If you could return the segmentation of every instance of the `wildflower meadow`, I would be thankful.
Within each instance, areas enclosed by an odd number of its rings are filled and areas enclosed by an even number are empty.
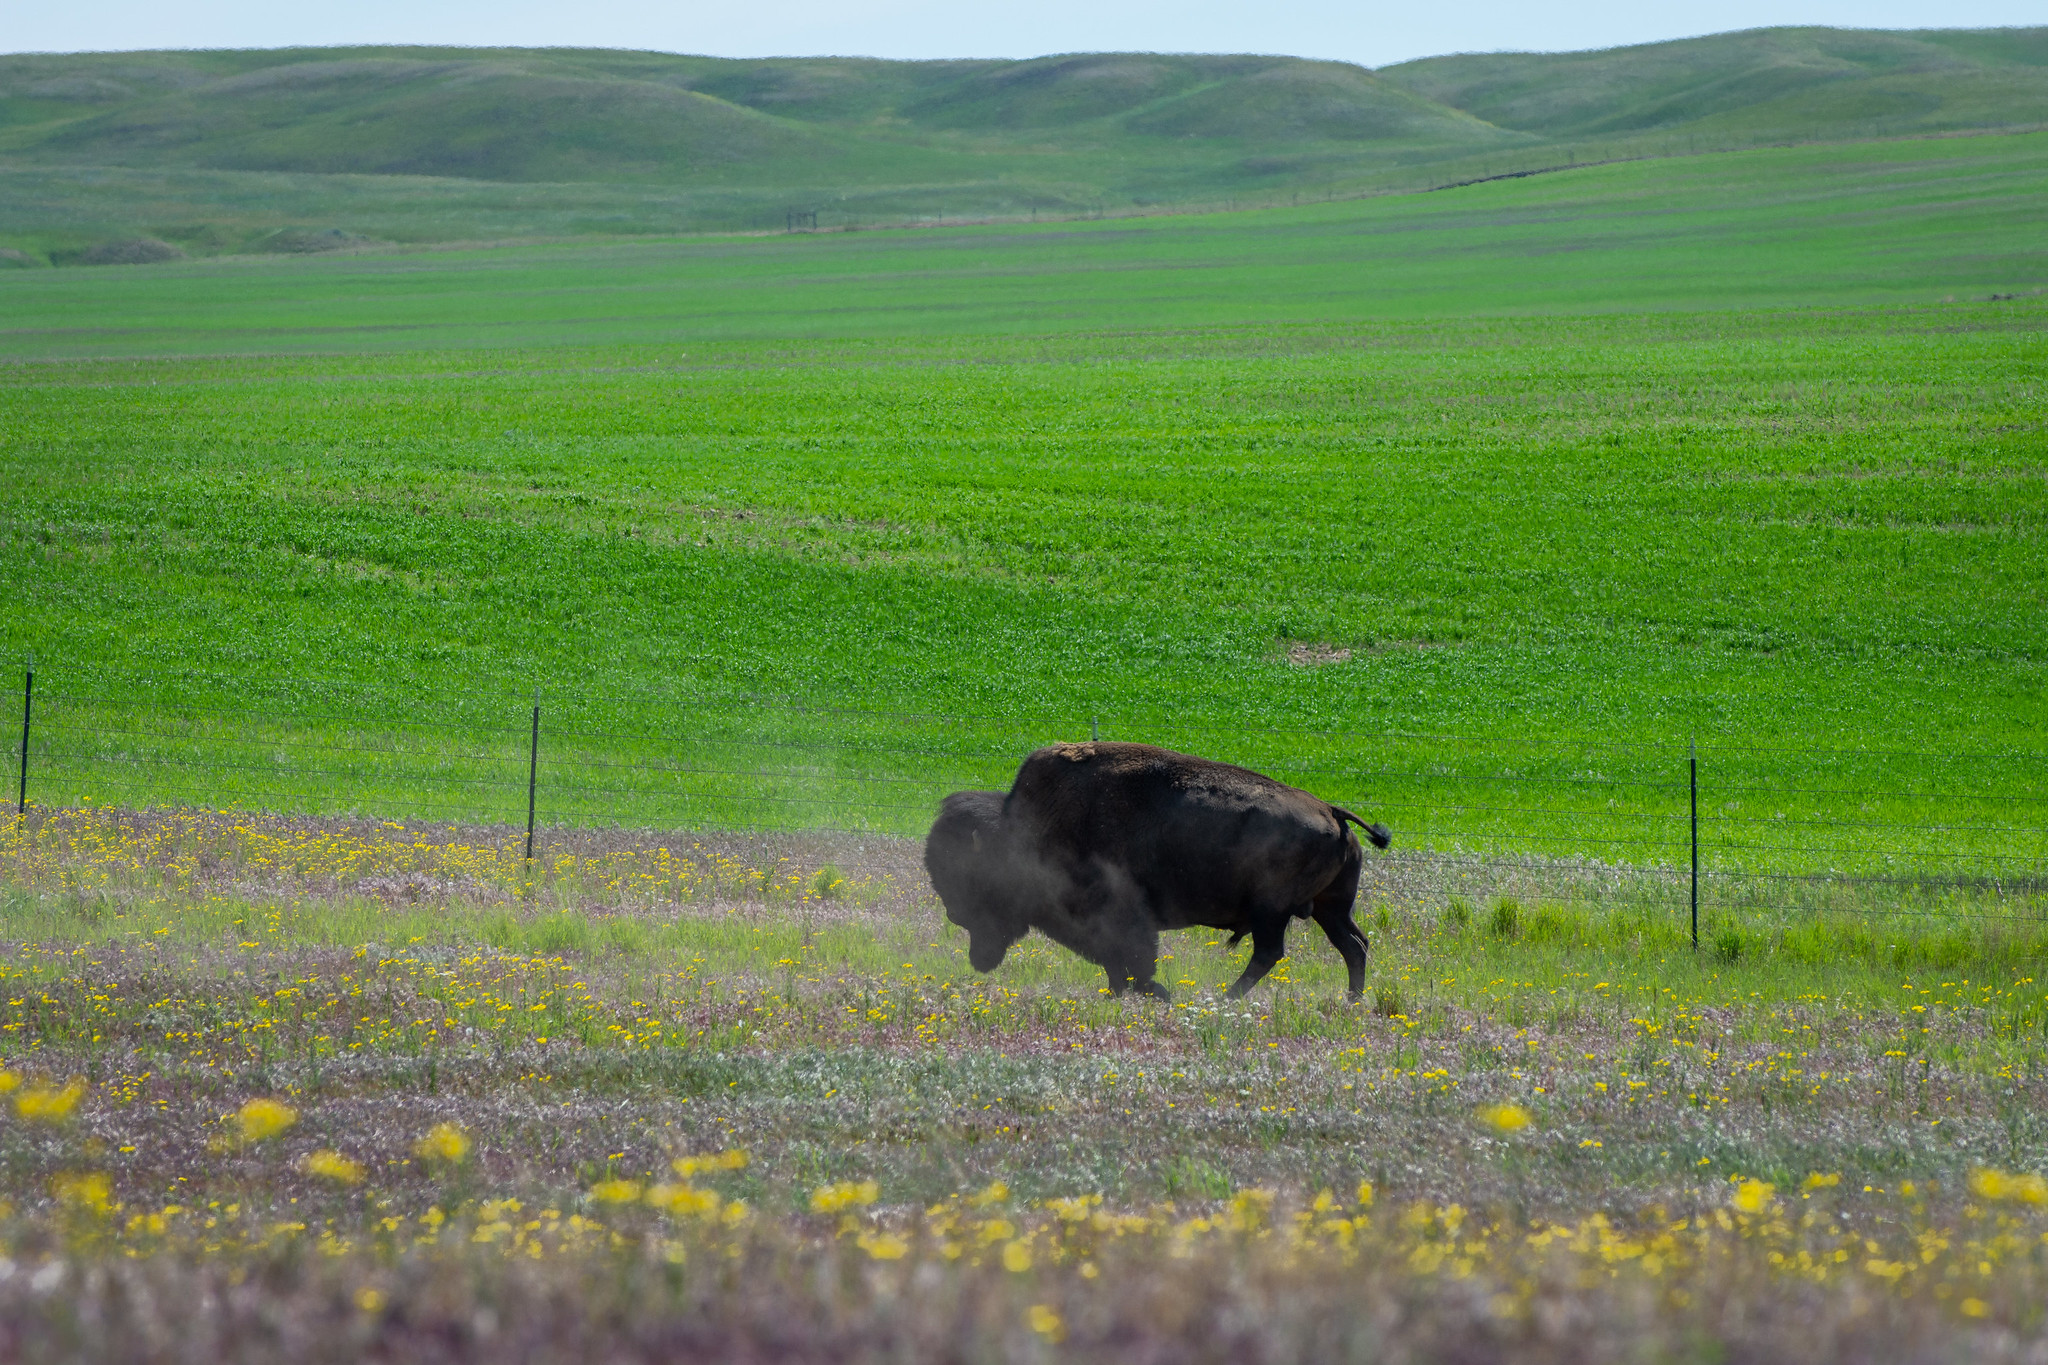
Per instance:
[[[0,1213],[0,1328],[10,1355],[158,1359],[525,1358],[1008,1359],[1678,1358],[2032,1359],[2048,1328],[2048,1122],[2043,1122],[2048,1003],[2038,922],[1839,914],[1744,925],[1740,949],[1694,952],[1674,922],[1567,900],[1503,915],[1367,879],[1360,911],[1374,942],[1366,1003],[1345,1005],[1339,961],[1305,936],[1260,992],[1224,1002],[1236,955],[1200,930],[1168,940],[1172,1004],[1109,998],[1087,964],[1034,939],[991,977],[972,973],[905,840],[814,835],[655,836],[553,830],[528,864],[518,830],[276,818],[235,811],[31,810],[0,825],[8,951],[0,960],[0,1149],[11,1197]]]

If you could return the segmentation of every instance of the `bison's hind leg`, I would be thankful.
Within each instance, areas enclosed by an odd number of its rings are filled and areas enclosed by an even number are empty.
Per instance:
[[[1331,882],[1313,898],[1309,913],[1344,959],[1348,977],[1348,999],[1354,1003],[1362,999],[1369,942],[1352,917],[1363,858],[1353,842],[1347,850],[1345,862]],[[1380,827],[1367,826],[1369,834]]]
[[[1354,921],[1349,903],[1332,903],[1317,903],[1314,909],[1313,918],[1342,956],[1347,969],[1349,1001],[1356,1002],[1362,999],[1369,941]]]

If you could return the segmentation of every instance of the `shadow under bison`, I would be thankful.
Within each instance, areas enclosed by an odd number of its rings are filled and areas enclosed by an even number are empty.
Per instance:
[[[1245,769],[1137,743],[1089,742],[1040,748],[1025,760],[1009,793],[969,791],[948,796],[925,842],[925,866],[951,920],[969,932],[969,962],[981,973],[995,969],[1011,947],[1033,928],[1105,969],[1113,993],[1132,989],[1165,999],[1170,992],[1154,978],[1159,932],[1201,925],[1253,938],[1252,958],[1228,995],[1241,997],[1284,956],[1286,931],[1292,918],[1314,919],[1346,961],[1351,1000],[1362,997],[1368,941],[1351,916],[1363,857],[1354,824],[1380,849],[1392,842],[1387,830],[1305,792]]]

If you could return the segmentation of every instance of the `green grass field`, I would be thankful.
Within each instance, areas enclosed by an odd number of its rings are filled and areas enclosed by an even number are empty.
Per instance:
[[[1023,232],[996,229],[14,274],[4,432],[13,599],[0,648],[44,660],[42,799],[217,798],[500,821],[522,810],[527,707],[546,696],[545,818],[917,828],[945,789],[999,785],[1029,747],[1096,728],[1232,757],[1389,811],[1420,846],[1674,862],[1684,743],[1703,741],[1722,867],[1806,870],[1758,844],[1819,846],[1836,870],[1925,872],[1967,853],[2013,875],[2039,864],[2041,645],[2040,298],[1984,300],[2036,280],[2044,138],[2032,135],[1651,163],[1330,208]],[[761,696],[910,717],[784,714],[741,701]],[[1605,781],[1657,783],[1617,806]],[[91,347],[142,352],[132,360],[64,358]],[[1800,821],[1852,821],[1826,840]],[[1875,754],[1774,756],[1814,746]],[[1770,289],[1804,308],[1756,308]]]
[[[0,824],[0,1317],[23,1353],[53,1358],[392,1358],[1131,1359],[2024,1359],[2048,1331],[2043,842],[2043,140],[2032,135],[1705,156],[1283,212],[1100,224],[367,255],[0,274],[0,652],[38,658],[33,808]],[[1386,816],[1400,842],[1369,870],[1359,914],[1374,942],[1366,1004],[1344,1004],[1333,952],[1306,934],[1260,995],[1222,1001],[1237,956],[1199,933],[1168,941],[1171,1005],[1106,998],[1098,971],[1040,942],[979,978],[923,884],[914,839],[939,791],[1001,782],[1023,748],[1090,728],[1250,761]],[[1698,737],[1709,870],[1780,877],[1755,905],[1710,888],[1698,953],[1683,915],[1684,755]],[[527,724],[537,687],[545,715],[538,856],[522,858]]]
[[[1645,313],[1741,311],[1974,301],[2044,288],[2038,224],[2048,169],[2048,133],[1787,148],[1611,165],[1442,191],[1280,210],[1089,223],[612,243],[212,261],[87,271],[21,270],[0,275],[9,310],[0,355],[23,357],[548,348],[555,366],[564,347],[664,346],[662,353],[592,359],[599,367],[688,360],[675,349],[717,341],[931,339],[979,356],[992,336],[1032,337],[1031,359],[1050,337],[1106,332],[1150,335],[1134,354],[1164,359],[1211,348],[1165,330],[1427,322],[1426,338],[1455,318]],[[1360,340],[1285,337],[1221,342],[1227,348],[1346,349]],[[1063,352],[1075,361],[1134,355],[1128,347],[1096,341]]]

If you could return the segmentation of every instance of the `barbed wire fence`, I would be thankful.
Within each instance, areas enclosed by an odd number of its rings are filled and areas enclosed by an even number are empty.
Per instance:
[[[1514,897],[1655,907],[1686,916],[1696,943],[1703,916],[1844,912],[2037,920],[2048,916],[2048,754],[1959,752],[1344,732],[1271,728],[1200,716],[947,715],[822,706],[798,701],[572,689],[521,697],[490,689],[439,697],[370,692],[312,680],[280,680],[247,704],[162,698],[153,687],[59,686],[30,666],[6,705],[17,810],[206,808],[309,817],[372,816],[522,831],[528,859],[537,833],[593,827],[705,831],[796,831],[920,837],[947,792],[1006,788],[1023,756],[1047,743],[1095,738],[1140,740],[1261,770],[1391,826],[1396,846],[1369,861],[1366,898],[1420,905]]]

